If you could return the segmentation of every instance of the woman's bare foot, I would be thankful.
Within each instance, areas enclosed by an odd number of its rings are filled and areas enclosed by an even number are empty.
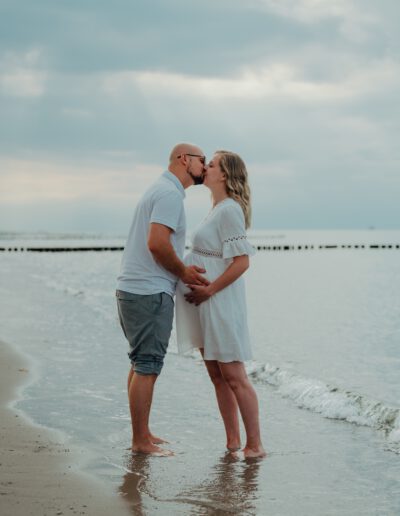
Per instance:
[[[243,450],[244,459],[245,458],[264,458],[268,455],[267,454],[263,447],[260,445],[259,447],[255,448],[251,448],[246,446]]]
[[[144,442],[146,443],[136,444],[132,446],[132,451],[136,453],[140,453],[149,454],[149,455],[162,457],[173,456],[174,454],[172,451],[164,449],[150,442]]]

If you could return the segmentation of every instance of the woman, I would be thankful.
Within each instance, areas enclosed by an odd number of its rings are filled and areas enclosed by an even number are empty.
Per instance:
[[[238,155],[227,151],[217,151],[212,160],[205,168],[204,183],[212,192],[213,208],[194,234],[192,251],[184,258],[187,265],[196,265],[205,269],[207,278],[210,282],[209,286],[184,285],[180,283],[177,290],[176,312],[177,339],[179,351],[184,352],[194,348],[200,349],[211,380],[214,385],[219,408],[227,434],[227,448],[231,451],[239,450],[241,446],[238,411],[243,419],[247,437],[244,453],[245,457],[262,457],[266,455],[261,442],[260,434],[257,396],[247,376],[243,362],[251,359],[243,274],[249,266],[249,256],[255,252],[246,239],[246,229],[250,224],[251,211],[250,204],[250,192],[245,164]]]

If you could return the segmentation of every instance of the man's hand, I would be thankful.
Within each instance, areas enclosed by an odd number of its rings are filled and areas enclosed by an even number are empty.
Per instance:
[[[151,223],[148,238],[148,247],[155,260],[165,268],[180,279],[186,284],[201,285],[208,285],[209,281],[201,275],[206,272],[205,269],[193,265],[187,266],[178,258],[172,245],[170,239],[173,230],[166,226],[156,223]]]
[[[201,286],[192,284],[187,286],[191,289],[191,292],[185,294],[185,298],[188,302],[196,305],[197,306],[203,302],[208,300],[213,294],[211,289],[211,285],[205,286]]]
[[[183,274],[179,277],[183,282],[189,286],[198,285],[203,285],[207,286],[210,282],[202,275],[207,271],[205,269],[198,267],[194,265],[185,267]]]

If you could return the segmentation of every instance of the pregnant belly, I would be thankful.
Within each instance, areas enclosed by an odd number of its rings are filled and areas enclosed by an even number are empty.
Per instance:
[[[206,272],[202,275],[205,277],[211,282],[213,281],[223,273],[228,265],[227,261],[219,258],[206,257],[195,253],[189,253],[185,256],[184,261],[185,265],[194,265],[203,268]]]

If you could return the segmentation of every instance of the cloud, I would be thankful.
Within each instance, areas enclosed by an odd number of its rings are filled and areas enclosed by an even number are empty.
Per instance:
[[[351,0],[252,0],[252,4],[259,7],[282,16],[295,19],[304,23],[316,23],[327,18],[338,18],[342,19],[353,18],[357,12]]]
[[[96,166],[80,165],[78,171],[76,166],[47,161],[36,161],[17,159],[0,159],[1,181],[0,202],[7,203],[23,203],[52,201],[101,200],[137,200],[143,192],[160,174],[160,168],[146,164],[137,164],[130,166],[115,168]]]
[[[72,208],[77,213],[73,223],[86,224],[88,215],[102,227],[108,223],[104,217],[105,205],[117,225],[129,219],[133,205],[149,183],[165,167],[170,148],[179,140],[198,142],[208,156],[216,148],[230,148],[242,155],[249,167],[254,195],[255,226],[310,225],[314,208],[319,211],[318,225],[352,224],[351,209],[358,214],[357,223],[368,225],[373,206],[376,220],[400,220],[399,208],[394,200],[400,195],[398,168],[400,153],[398,149],[400,65],[397,50],[400,40],[397,24],[399,4],[391,0],[278,0],[229,0],[188,2],[184,0],[122,1],[112,5],[105,1],[56,3],[51,0],[17,3],[7,0],[1,6],[0,29],[0,199],[7,208],[9,222],[21,210],[20,225],[35,222],[35,213],[41,213],[41,228],[50,217],[53,227],[67,219]],[[191,188],[187,197],[189,226],[208,208],[209,194]],[[373,204],[374,192],[381,197]],[[359,192],[366,188],[365,199]]]
[[[160,175],[163,169],[159,166],[130,162],[133,155],[117,152],[108,157],[118,159],[128,159],[128,163],[123,166],[110,167],[105,164],[79,165],[61,163],[57,161],[10,159],[0,159],[0,211],[1,229],[28,230],[42,229],[70,231],[75,230],[109,232],[122,235],[128,231],[135,206],[144,192]],[[187,218],[189,229],[195,227],[204,217],[211,205],[210,194],[207,189],[199,187],[189,189],[186,193]]]
[[[381,21],[375,10],[365,0],[361,2],[357,0],[251,0],[250,5],[254,7],[276,15],[280,17],[286,18],[308,26],[314,26],[327,21],[337,22],[339,33],[351,40],[362,42],[369,40],[369,31],[378,29]]]
[[[218,78],[193,76],[163,72],[138,71],[127,71],[108,74],[104,79],[102,85],[104,92],[115,97],[122,93],[126,94],[139,88],[144,96],[149,97],[153,95],[170,96],[200,97],[213,100],[238,99],[246,101],[271,97],[312,103],[341,101],[363,96],[377,90],[381,91],[391,86],[397,86],[400,82],[400,64],[391,59],[387,59],[382,61],[370,62],[361,67],[350,70],[339,80],[313,80],[307,77],[304,70],[293,63],[276,63],[262,67],[244,69],[241,74],[236,77]]]
[[[45,87],[47,75],[44,71],[39,68],[41,53],[38,49],[31,49],[23,53],[9,52],[5,52],[0,59],[0,92],[4,95],[9,96],[33,98],[42,96],[45,92]]]

